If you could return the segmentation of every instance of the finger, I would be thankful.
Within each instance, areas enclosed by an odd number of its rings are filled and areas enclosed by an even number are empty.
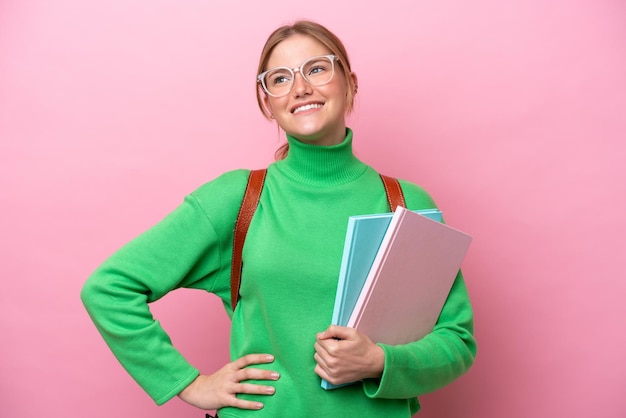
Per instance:
[[[314,344],[315,351],[324,357],[328,356],[332,356],[336,355],[340,347],[341,341],[334,338],[327,339],[317,340]]]
[[[323,351],[321,352],[317,352],[314,354],[314,358],[317,364],[318,365],[323,368],[326,372],[330,373],[334,369],[337,367],[340,362],[340,360],[337,356],[333,356],[332,354]]]
[[[228,405],[239,409],[258,410],[262,409],[264,406],[264,404],[260,402],[246,400],[235,397],[233,397],[231,401]]]
[[[341,383],[338,378],[337,378],[318,364],[315,368],[314,370],[315,374],[316,374],[321,378],[332,384],[336,384]]]
[[[250,365],[257,364],[265,364],[270,363],[274,361],[274,356],[269,354],[248,354],[238,359],[231,363],[235,368],[242,369]]]
[[[321,352],[316,352],[314,355],[314,359],[316,363],[316,368],[321,370],[327,375],[331,374],[338,363],[338,359],[323,351]]]
[[[272,395],[275,393],[275,389],[273,386],[261,385],[247,383],[238,384],[236,389],[237,393],[247,394],[266,395]]]
[[[314,354],[314,358],[315,362],[318,366],[323,368],[326,369],[326,362],[324,358],[321,354],[317,352]]]
[[[246,368],[238,371],[236,378],[238,382],[249,380],[278,380],[280,376],[277,372],[270,370],[259,369],[253,368]]]
[[[330,339],[349,339],[354,338],[356,330],[348,327],[344,327],[336,325],[330,325],[327,330],[319,334],[318,333],[318,338],[323,340]]]
[[[324,368],[319,365],[318,363],[314,369],[315,374],[316,374],[323,379],[326,380],[331,383],[330,380],[330,378],[328,374]]]

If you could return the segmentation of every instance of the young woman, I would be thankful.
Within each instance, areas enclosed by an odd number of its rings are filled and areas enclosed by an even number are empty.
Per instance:
[[[197,189],[170,215],[107,259],[86,282],[81,295],[90,315],[118,360],[159,405],[176,396],[201,409],[218,409],[220,417],[301,417],[316,416],[377,417],[409,417],[419,409],[418,396],[446,385],[464,373],[473,362],[476,351],[472,311],[463,279],[459,273],[433,332],[417,342],[396,346],[374,343],[365,335],[348,327],[330,326],[348,216],[390,211],[379,173],[355,157],[352,151],[353,132],[346,127],[345,116],[351,110],[358,83],[341,40],[325,28],[308,20],[277,29],[268,39],[260,58],[257,97],[264,116],[275,120],[287,135],[287,147],[280,150],[280,158],[269,166],[260,201],[247,234],[239,304],[231,310],[230,275],[234,223],[240,208],[249,170],[229,171]],[[202,289],[220,296],[232,320],[230,347],[232,362],[208,375],[202,374],[182,357],[150,312],[147,304],[180,287]],[[401,180],[408,209],[431,209],[436,206],[423,188]],[[334,384],[358,382],[327,392],[319,384],[322,378]]]

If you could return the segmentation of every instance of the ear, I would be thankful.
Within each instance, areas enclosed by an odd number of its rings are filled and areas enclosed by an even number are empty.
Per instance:
[[[358,90],[358,78],[355,72],[350,72],[349,76],[351,83],[346,83],[349,89],[352,84],[352,90],[346,92],[347,103],[346,104],[346,112],[349,113],[352,111],[354,103],[355,96]]]
[[[358,88],[358,78],[355,72],[351,72],[350,74],[350,78],[351,78],[353,83],[354,89],[352,93],[354,96],[357,92]]]

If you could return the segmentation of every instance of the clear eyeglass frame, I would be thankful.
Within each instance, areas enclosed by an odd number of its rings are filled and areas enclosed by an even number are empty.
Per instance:
[[[260,83],[263,89],[269,96],[276,97],[283,97],[290,93],[294,85],[296,72],[300,74],[307,83],[313,86],[322,86],[331,82],[334,77],[335,63],[339,58],[333,54],[310,57],[298,67],[293,68],[285,67],[276,67],[260,73],[257,77],[257,83]],[[303,71],[309,64],[322,60],[327,60],[330,64],[330,76],[321,79],[314,77],[312,78]],[[276,90],[272,93],[268,87],[266,79],[268,75],[278,73],[281,71],[286,71],[290,76],[288,84],[280,87],[278,94]]]

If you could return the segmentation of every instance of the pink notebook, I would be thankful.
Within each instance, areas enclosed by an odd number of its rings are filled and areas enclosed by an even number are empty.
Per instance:
[[[399,206],[394,214],[349,321],[348,326],[353,327],[366,334],[375,342],[397,345],[416,341],[432,331],[458,272],[472,239],[468,234]]]

